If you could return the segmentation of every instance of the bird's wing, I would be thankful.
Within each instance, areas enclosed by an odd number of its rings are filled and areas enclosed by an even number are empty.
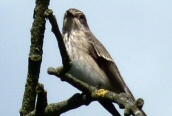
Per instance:
[[[103,70],[109,78],[114,83],[115,89],[114,91],[117,93],[119,93],[124,92],[128,94],[134,99],[134,98],[131,92],[125,83],[116,65],[110,55],[107,51],[105,47],[102,45],[100,41],[96,39],[94,35],[92,33],[90,36],[90,34],[86,37],[88,37],[88,41],[92,44],[91,45],[94,50],[90,50],[89,53],[95,61]]]

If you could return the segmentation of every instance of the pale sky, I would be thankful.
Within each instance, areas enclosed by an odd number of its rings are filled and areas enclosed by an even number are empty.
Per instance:
[[[49,8],[53,9],[61,29],[62,28],[63,16],[66,10],[70,8],[75,8],[84,12],[87,18],[88,23],[91,30],[94,34],[103,44],[107,49],[116,63],[125,81],[136,98],[142,98],[146,101],[143,109],[147,114],[149,116],[172,116],[172,105],[171,101],[172,87],[171,81],[172,81],[172,15],[172,0],[129,0],[131,1],[120,0],[107,1],[101,0],[93,0],[89,2],[85,0],[62,0],[51,0]],[[18,116],[21,107],[27,73],[28,61],[28,57],[30,46],[30,37],[31,39],[30,31],[33,20],[33,11],[35,4],[35,0],[8,0],[1,0],[0,15],[0,69],[0,116]],[[56,40],[51,30],[51,26],[47,20],[44,42],[44,50],[39,81],[44,84],[45,88],[48,92],[48,103],[56,103],[69,98],[75,93],[80,92],[72,86],[65,82],[62,82],[54,76],[47,74],[47,67],[56,67],[61,66],[61,56],[60,56]],[[63,116],[93,116],[97,115],[102,116],[110,116],[110,114],[95,101],[88,106],[83,106],[77,109],[68,112],[61,115]],[[122,115],[124,110],[119,110]]]

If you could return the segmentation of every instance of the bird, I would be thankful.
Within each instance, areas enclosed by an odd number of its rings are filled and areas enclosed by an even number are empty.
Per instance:
[[[71,62],[71,66],[68,72],[70,74],[79,80],[86,83],[99,89],[105,89],[119,94],[120,93],[126,93],[129,97],[130,95],[131,99],[135,101],[135,99],[132,93],[124,81],[114,61],[106,49],[103,45],[94,35],[91,31],[87,22],[87,21],[86,17],[83,12],[79,10],[74,8],[70,8],[65,12],[63,22],[62,35],[66,50]],[[111,114],[112,114],[117,111],[112,111],[113,107],[112,109],[108,109]],[[108,102],[99,102],[103,105],[109,105],[106,103]],[[121,116],[117,112],[116,116]],[[146,116],[144,112],[142,113]]]

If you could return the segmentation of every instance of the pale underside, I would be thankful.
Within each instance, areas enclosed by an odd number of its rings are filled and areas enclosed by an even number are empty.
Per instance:
[[[89,53],[92,52],[87,48],[89,48],[89,44],[87,44],[88,40],[87,40],[88,38],[83,37],[82,31],[81,32],[79,36],[77,33],[73,32],[68,35],[67,33],[63,35],[63,36],[65,43],[66,48],[72,64],[71,68],[69,71],[70,75],[71,74],[78,79],[90,85],[94,86],[98,88],[102,88],[116,92],[118,92],[118,91],[113,82],[107,76],[103,70],[103,69],[100,68],[95,60],[91,57]],[[86,38],[85,39],[85,40],[82,39]]]

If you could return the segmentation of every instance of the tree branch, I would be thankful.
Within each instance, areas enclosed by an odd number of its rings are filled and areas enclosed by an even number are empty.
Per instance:
[[[98,89],[83,82],[77,79],[71,75],[67,73],[65,74],[61,74],[63,67],[61,67],[56,69],[52,68],[49,68],[48,71],[49,74],[57,76],[59,78],[64,81],[69,83],[73,86],[86,94],[91,96],[91,99],[96,100],[110,100],[112,102],[117,103],[120,107],[121,108],[125,108],[125,112],[123,113],[127,116],[133,114],[135,116],[142,116],[141,109],[144,103],[142,98],[141,100],[141,98],[136,101],[137,102],[131,101],[131,100],[129,96],[124,93],[118,94],[115,93],[107,90],[102,89],[98,90]]]
[[[64,70],[62,71],[66,71],[63,73],[67,72],[67,71],[70,67],[70,60],[68,55],[67,52],[63,39],[59,29],[58,24],[54,15],[53,16],[53,11],[49,9],[43,14],[49,19],[49,20],[52,26],[52,31],[56,37],[57,41],[61,56],[62,60],[62,63],[64,67]]]
[[[46,108],[48,103],[47,102],[47,92],[44,88],[43,84],[38,84],[37,88],[36,89],[37,94],[38,94],[36,107],[35,114],[37,116],[44,116],[45,112],[45,108]]]
[[[70,98],[67,100],[62,101],[62,102],[50,104],[46,107],[45,114],[47,116],[58,116],[63,113],[70,110],[77,108],[83,105],[87,105],[93,100],[91,99],[90,99],[83,94],[77,93],[75,94]]]
[[[24,115],[29,113],[29,112],[33,111],[35,107],[36,93],[36,87],[38,83],[39,76],[41,63],[42,62],[42,58],[43,50],[42,51],[43,44],[43,40],[45,28],[45,16],[43,15],[46,9],[47,10],[48,8],[49,0],[36,0],[36,6],[34,10],[34,21],[31,30],[31,42],[30,51],[28,59],[28,72],[27,79],[25,87],[25,90],[23,98],[22,107],[20,111],[20,115]]]
[[[50,104],[46,107],[43,107],[45,106],[43,101],[43,106],[42,105],[41,101],[39,104],[37,101],[37,106],[40,108],[37,108],[31,112],[25,115],[26,116],[58,116],[62,114],[63,113],[68,111],[79,107],[83,105],[87,105],[90,104],[91,100],[92,102],[92,99],[84,95],[84,94],[77,93],[75,94],[70,98],[61,102],[57,103],[54,103]],[[44,98],[44,96],[39,96],[42,97]]]

